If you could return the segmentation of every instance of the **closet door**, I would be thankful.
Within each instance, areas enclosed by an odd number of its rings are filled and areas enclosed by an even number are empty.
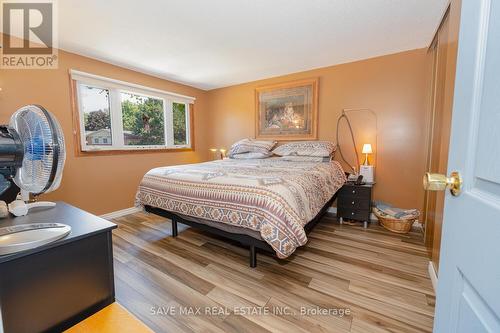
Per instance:
[[[453,96],[454,79],[456,63],[456,46],[450,44],[449,27],[449,14],[446,13],[436,35],[433,47],[430,51],[434,61],[432,85],[432,97],[427,167],[427,172],[445,174],[447,170],[447,161],[449,144]],[[425,240],[436,272],[438,271],[444,203],[444,193],[427,191],[426,195],[424,215],[425,227]]]
[[[434,126],[436,95],[437,73],[438,40],[436,35],[429,48],[428,53],[428,59],[427,61],[431,63],[430,69],[429,104],[429,123],[427,143],[426,170],[428,173],[430,170],[430,166],[432,154],[432,141]],[[433,205],[434,201],[430,197],[430,192],[424,190],[424,209],[422,213],[422,217],[424,233],[425,243],[430,256],[432,252],[432,248],[434,224],[432,220],[428,217],[434,209]]]

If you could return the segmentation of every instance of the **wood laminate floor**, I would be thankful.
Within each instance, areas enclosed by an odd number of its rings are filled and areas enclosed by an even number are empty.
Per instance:
[[[309,243],[286,260],[279,260],[267,254],[258,254],[258,268],[249,269],[247,250],[217,237],[191,229],[184,230],[176,239],[170,237],[170,222],[163,218],[143,213],[137,213],[113,220],[120,226],[113,233],[115,268],[116,297],[119,302],[156,332],[375,332],[432,332],[435,296],[427,271],[428,261],[421,235],[417,232],[402,236],[387,232],[377,224],[365,230],[361,226],[339,225],[334,218],[325,217],[309,236]],[[350,311],[349,315],[340,316],[342,311]]]

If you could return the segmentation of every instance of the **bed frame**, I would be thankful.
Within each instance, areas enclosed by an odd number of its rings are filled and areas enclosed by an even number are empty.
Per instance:
[[[245,234],[232,233],[210,226],[184,219],[175,213],[151,206],[145,205],[145,211],[170,219],[172,223],[172,236],[177,238],[178,232],[177,223],[181,223],[203,231],[204,231],[238,242],[247,247],[249,247],[249,263],[250,267],[255,268],[257,265],[257,248],[273,254],[276,253],[269,244],[263,240],[259,240]],[[309,222],[304,227],[306,234],[310,232],[327,212],[336,198],[337,194],[336,192],[332,197],[323,207],[317,215]]]

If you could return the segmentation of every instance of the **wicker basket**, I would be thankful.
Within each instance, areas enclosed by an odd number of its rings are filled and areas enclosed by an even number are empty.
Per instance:
[[[411,229],[414,222],[417,220],[418,216],[409,218],[407,219],[398,219],[390,218],[382,216],[375,211],[374,213],[377,217],[381,225],[388,230],[397,233],[404,234],[408,233]]]

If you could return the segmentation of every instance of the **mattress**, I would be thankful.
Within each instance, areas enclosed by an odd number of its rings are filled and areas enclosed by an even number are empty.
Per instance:
[[[285,161],[279,158],[253,160],[240,160],[228,159],[195,164],[155,168],[146,173],[139,186],[136,198],[136,206],[151,206],[182,215],[227,225],[234,231],[234,227],[243,229],[241,233],[255,236],[255,232],[274,249],[279,258],[285,258],[292,254],[296,248],[308,242],[304,226],[318,214],[322,208],[345,182],[344,172],[338,162],[305,162]]]

